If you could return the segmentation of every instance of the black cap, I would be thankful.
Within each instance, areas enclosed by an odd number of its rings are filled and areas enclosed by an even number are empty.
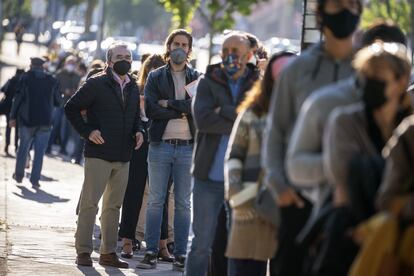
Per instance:
[[[41,57],[32,57],[31,60],[31,64],[32,66],[36,66],[38,67],[43,66],[44,62],[45,64],[45,59],[44,59]]]

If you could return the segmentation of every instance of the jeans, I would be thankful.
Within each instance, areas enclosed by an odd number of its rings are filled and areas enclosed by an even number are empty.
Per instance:
[[[226,208],[226,204],[223,204],[218,216],[217,221],[217,225],[215,231],[215,236],[211,248],[211,252],[207,276],[227,276],[228,268],[228,260],[225,254],[228,238],[228,231],[229,227],[228,222],[232,221],[229,217],[230,209]]]
[[[228,262],[229,270],[228,275],[231,276],[266,276],[267,265],[267,261],[260,261],[248,259],[232,259],[230,258]]]
[[[215,235],[216,227],[218,220],[218,216],[223,206],[224,200],[224,183],[209,180],[205,181],[194,179],[193,206],[194,206],[193,223],[194,238],[193,238],[190,251],[188,257],[186,267],[186,276],[202,276],[206,275],[210,255],[213,242]]]
[[[44,156],[48,142],[50,134],[50,127],[31,127],[19,126],[20,143],[20,147],[19,145],[16,161],[16,166],[15,171],[16,179],[22,179],[24,176],[24,172],[26,163],[26,159],[30,150],[32,143],[34,147],[34,156],[30,182],[34,184],[38,182],[40,179],[43,161]]]
[[[52,130],[48,144],[48,152],[51,150],[51,146],[55,143],[58,137],[59,137],[60,145],[61,146],[60,150],[61,152],[65,152],[69,134],[70,132],[70,125],[65,116],[63,107],[59,107],[54,110],[53,115],[53,126]]]
[[[9,114],[6,114],[6,121],[7,123],[5,137],[5,141],[6,145],[5,146],[5,150],[7,151],[9,146],[11,143],[11,132],[12,128],[11,127],[10,128],[8,123],[10,118]],[[18,131],[18,125],[16,125],[15,130],[14,142],[15,146],[15,150],[17,151],[18,147],[18,138],[19,140]]]
[[[174,214],[174,230],[175,244],[174,255],[177,256],[186,254],[191,216],[191,206],[190,202],[191,192],[191,176],[190,172],[193,146],[189,145],[185,146],[173,145],[161,142],[162,143],[151,143],[149,147],[148,159],[149,187],[149,194],[146,221],[145,239],[147,243],[147,251],[157,253],[159,249],[158,247],[160,236],[161,224],[165,200],[167,193],[170,175],[172,175],[174,184],[175,207]]]

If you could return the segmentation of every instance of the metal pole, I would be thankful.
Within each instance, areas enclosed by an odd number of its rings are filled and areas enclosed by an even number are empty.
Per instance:
[[[99,17],[98,23],[97,40],[97,46],[95,54],[95,58],[102,58],[102,54],[101,43],[103,39],[104,29],[104,18],[105,4],[105,0],[99,0],[98,5],[98,19]]]
[[[3,0],[1,0],[0,3],[0,54],[2,49],[3,35],[3,23],[2,25],[3,19]]]

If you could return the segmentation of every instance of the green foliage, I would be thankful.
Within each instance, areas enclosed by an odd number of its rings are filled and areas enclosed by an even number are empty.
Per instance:
[[[194,14],[194,13],[200,2],[200,0],[159,0],[159,3],[163,5],[166,11],[172,13],[172,29],[180,28],[187,29],[189,28],[189,24]]]
[[[31,0],[0,0],[1,1],[3,1],[3,18],[7,18],[11,19],[16,18],[23,18],[27,20],[30,18],[31,10]]]
[[[110,33],[118,29],[122,33],[131,34],[135,34],[138,27],[144,27],[149,29],[155,26],[160,26],[168,24],[170,18],[163,8],[154,0],[106,0],[106,13],[105,20]]]
[[[68,9],[70,9],[70,8],[78,5],[86,1],[82,0],[61,0],[62,4]]]
[[[367,27],[374,22],[379,19],[390,19],[397,23],[404,32],[408,34],[414,31],[413,27],[414,23],[413,15],[414,11],[414,0],[370,0],[370,1],[365,8],[362,18],[362,29]]]
[[[199,6],[199,12],[204,18],[209,26],[211,35],[224,31],[226,29],[232,28],[235,24],[234,15],[236,12],[241,14],[245,16],[250,14],[252,6],[261,2],[265,2],[267,0],[206,0],[203,6]]]

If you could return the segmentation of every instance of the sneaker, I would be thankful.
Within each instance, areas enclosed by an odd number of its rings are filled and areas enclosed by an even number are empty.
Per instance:
[[[185,268],[185,264],[186,258],[184,255],[178,255],[180,256],[175,256],[175,259],[173,263],[173,271],[177,271],[184,272]]]
[[[35,189],[39,189],[40,187],[40,186],[39,182],[31,182],[32,184],[32,188]]]
[[[143,260],[138,263],[137,268],[146,269],[155,269],[157,265],[157,254],[150,251],[146,252]]]

